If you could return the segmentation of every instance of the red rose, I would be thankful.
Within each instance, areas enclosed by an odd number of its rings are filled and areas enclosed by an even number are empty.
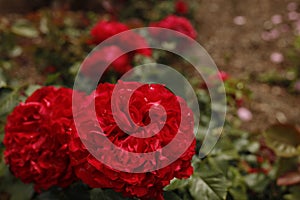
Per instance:
[[[46,66],[45,72],[48,73],[55,73],[57,70],[55,66],[48,66],[47,68]]]
[[[119,22],[111,21],[100,21],[92,28],[91,33],[93,40],[92,40],[94,44],[98,44],[111,37],[121,32],[130,30],[128,26]],[[141,45],[146,48],[134,50],[134,53],[141,54],[145,56],[151,56],[152,53],[150,49],[148,49],[148,45],[147,41],[143,37],[132,31],[130,31],[125,35],[121,37],[116,38],[116,40],[111,41],[111,45],[117,46],[124,50],[129,46],[133,48],[134,48]]]
[[[152,52],[146,40],[141,36],[133,31],[129,31],[129,27],[124,24],[118,22],[110,21],[99,21],[91,30],[92,39],[92,43],[97,45],[107,39],[115,35],[124,31],[128,31],[127,33],[110,40],[110,41],[105,44],[110,45],[101,49],[96,53],[95,52],[93,58],[89,58],[90,61],[97,60],[103,63],[99,65],[106,65],[109,56],[117,53],[123,51],[127,51],[129,48],[133,50],[127,53],[116,60],[111,66],[118,73],[122,74],[128,71],[132,68],[131,63],[133,58],[136,54],[140,54],[146,56],[151,56]],[[83,72],[85,75],[94,76],[95,70],[100,70],[102,69],[96,66],[94,68],[87,63]]]
[[[180,0],[178,0],[175,5],[175,9],[178,14],[187,14],[188,10],[188,6],[187,5],[184,1]]]
[[[93,39],[94,40],[92,40],[94,44],[98,44],[110,37],[117,34],[127,30],[129,30],[129,29],[126,25],[119,22],[111,21],[99,21],[91,30],[91,35]]]
[[[117,72],[121,74],[125,73],[131,69],[130,60],[128,55],[123,53],[123,52],[119,47],[115,46],[108,46],[101,49],[95,51],[90,54],[90,55],[83,64],[81,68],[81,72],[85,75],[90,77],[97,78],[96,75],[99,76],[101,71],[103,73],[106,67],[109,66]],[[117,55],[121,55],[120,57],[116,58]]]
[[[118,37],[114,40],[113,40],[112,44],[117,44],[117,45],[124,50],[128,48],[135,50],[129,54],[133,57],[136,54],[140,54],[148,57],[152,55],[152,53],[151,49],[148,48],[149,46],[145,38],[144,38],[135,32],[134,31],[130,31],[125,34]]]
[[[72,139],[69,146],[72,163],[74,167],[76,175],[85,183],[91,187],[110,188],[118,192],[122,192],[125,196],[134,196],[143,199],[163,199],[162,192],[164,187],[169,184],[171,179],[175,177],[180,178],[187,178],[192,174],[193,170],[191,163],[191,159],[195,152],[195,141],[193,133],[193,117],[192,112],[187,106],[185,102],[182,98],[176,96],[162,85],[156,84],[143,84],[135,82],[120,82],[117,86],[110,84],[100,84],[95,92],[90,95],[90,104],[82,108],[82,112],[76,113],[78,135],[74,130]],[[185,145],[189,147],[182,155],[169,165],[156,170],[143,173],[132,173],[114,169],[103,163],[110,163],[119,164],[124,169],[129,169],[134,165],[142,168],[146,166],[152,166],[153,168],[161,163],[155,162],[162,160],[171,158],[173,154],[182,149]],[[127,152],[141,153],[156,152],[157,157],[153,160],[148,161],[138,157],[134,159],[127,157]],[[173,138],[174,141],[177,134],[184,134],[186,138],[180,140],[171,152],[164,152],[162,148],[169,144]],[[125,150],[123,156],[119,157],[111,147],[102,143],[106,137],[115,145]],[[95,152],[105,150],[109,156],[103,156],[99,162],[86,148]],[[96,110],[96,119],[88,112],[91,108]],[[144,138],[133,137],[137,134],[148,137]],[[130,115],[124,111],[128,104]],[[112,98],[113,93],[117,94],[117,98]],[[151,126],[147,129],[141,129],[146,126]],[[116,112],[114,117],[112,111]],[[133,89],[137,89],[132,94]],[[98,123],[101,128],[97,127]],[[149,134],[154,135],[149,137]],[[164,111],[160,108],[163,107]]]
[[[6,148],[4,153],[5,159],[11,170],[14,175],[26,183],[34,183],[36,191],[46,190],[53,186],[58,186],[65,187],[71,184],[74,180],[75,175],[70,164],[68,144],[68,140],[71,129],[70,128],[73,122],[72,117],[72,110],[71,106],[72,100],[72,90],[65,88],[57,89],[53,87],[43,87],[32,94],[25,102],[18,105],[8,117],[5,130],[4,144]]]
[[[157,27],[169,29],[176,31],[177,31],[190,37],[193,39],[194,39],[197,37],[197,33],[195,29],[194,29],[192,25],[186,18],[173,15],[171,15],[160,21],[151,23],[150,26],[153,27]],[[154,34],[160,34],[161,36],[165,35],[164,32],[159,32],[157,33],[151,33]]]
[[[219,71],[215,74],[211,74],[213,75],[208,76],[206,84],[205,82],[202,83],[200,87],[203,89],[212,88],[218,86],[218,84],[222,82],[226,82],[230,77],[225,71]]]
[[[220,71],[219,73],[218,71],[218,76],[220,80],[225,81],[229,79],[229,75],[224,71]]]

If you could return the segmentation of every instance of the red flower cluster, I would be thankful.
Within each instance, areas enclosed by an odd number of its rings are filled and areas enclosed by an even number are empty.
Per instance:
[[[16,107],[12,113],[8,116],[5,130],[4,145],[7,147],[4,153],[5,159],[14,175],[26,183],[34,183],[36,191],[45,190],[53,186],[58,186],[65,187],[71,184],[75,178],[70,162],[68,144],[68,136],[72,130],[70,128],[73,122],[71,105],[72,99],[72,90],[65,88],[57,89],[53,87],[45,87],[35,92],[23,103]]]
[[[151,27],[158,27],[165,28],[177,31],[186,35],[194,39],[197,37],[197,33],[195,29],[194,29],[192,25],[186,18],[173,15],[171,15],[160,21],[156,22],[150,24]],[[160,34],[162,34],[161,32]]]
[[[67,187],[74,181],[80,179],[91,187],[110,188],[127,196],[134,196],[143,199],[163,199],[162,190],[174,177],[181,178],[188,178],[192,173],[191,159],[195,152],[195,146],[196,142],[193,133],[193,117],[192,112],[182,98],[176,96],[162,85],[156,84],[145,85],[135,82],[120,82],[116,85],[110,84],[100,84],[96,90],[89,96],[64,88],[45,87],[36,91],[23,103],[16,107],[8,117],[5,132],[4,144],[6,148],[4,153],[5,159],[14,175],[26,183],[34,183],[36,191],[46,190],[53,186]],[[104,150],[109,156],[104,156],[102,160],[97,159],[91,154],[106,147],[104,143],[104,138],[110,139],[112,145],[123,149],[125,153],[118,157],[112,148]],[[128,152],[139,153],[148,153],[155,152],[153,160],[149,160],[138,157],[134,159],[126,156]],[[154,169],[144,173],[136,173],[129,171],[134,166],[138,168],[149,167]],[[76,110],[72,110],[72,93],[74,98],[80,97]],[[167,152],[162,149],[175,139],[176,145]],[[106,163],[112,163],[120,165],[125,170],[115,170]],[[174,159],[167,166],[159,162]],[[179,151],[181,155],[173,159],[171,157]],[[96,117],[90,112],[93,108],[96,112]],[[135,137],[136,133],[146,138]],[[113,93],[117,93],[117,98],[113,98]],[[123,109],[130,108],[128,113]],[[184,137],[178,138],[178,134]],[[180,149],[186,149],[182,153]]]
[[[195,152],[195,140],[193,134],[193,117],[192,112],[187,106],[183,99],[177,97],[163,86],[158,84],[144,85],[135,82],[127,83],[119,82],[120,88],[111,84],[100,84],[90,100],[91,104],[82,109],[82,113],[78,113],[76,117],[80,119],[78,136],[75,132],[70,143],[70,153],[76,174],[80,179],[91,187],[111,188],[118,192],[122,192],[126,196],[134,196],[144,199],[163,199],[162,194],[163,187],[169,184],[170,180],[175,177],[180,178],[187,178],[192,174],[193,170],[191,163],[191,159]],[[126,156],[126,152],[122,158],[115,155],[115,152],[109,148],[106,150],[110,157],[103,157],[108,163],[118,163],[121,159],[124,169],[130,169],[138,164],[138,168],[149,167],[155,168],[159,160],[168,159],[170,155],[179,150],[185,146],[189,147],[182,155],[169,165],[160,169],[145,173],[132,173],[115,170],[96,159],[86,148],[81,141],[83,140],[89,149],[94,149],[94,153],[106,147],[102,145],[103,137],[107,137],[114,145],[119,147],[128,152],[140,153],[157,152],[162,151],[163,147],[170,143],[175,136],[180,133],[185,135],[186,140],[177,141],[177,146],[172,149],[173,152],[167,152],[166,157],[161,154],[156,154],[157,158],[151,161],[140,159],[133,160]],[[93,105],[96,110],[97,119],[91,120],[92,119],[87,112]],[[127,107],[126,102],[130,96],[132,89],[139,87],[133,93],[129,101],[129,114],[123,110]],[[134,137],[134,134],[140,134],[146,136],[158,130],[157,134],[147,138],[142,138]],[[113,99],[112,97],[114,88],[116,93],[121,98]],[[165,112],[162,111],[157,104],[164,107]],[[142,129],[142,127],[148,126],[148,129]],[[112,109],[116,109],[114,116]],[[152,113],[148,114],[151,107]],[[100,124],[101,129],[96,125]],[[180,105],[183,112],[181,114]],[[126,134],[124,130],[131,134]],[[116,121],[120,122],[118,125]]]
[[[97,45],[107,39],[121,32],[128,31],[127,33],[111,40],[106,44],[110,46],[97,50],[100,52],[95,54],[93,60],[101,61],[106,59],[107,56],[116,53],[120,51],[127,51],[128,48],[133,49],[131,52],[127,53],[110,66],[117,72],[121,74],[125,73],[132,68],[130,64],[133,58],[136,54],[140,54],[146,56],[152,56],[152,51],[148,48],[149,46],[146,40],[142,37],[136,33],[130,30],[128,26],[119,22],[111,21],[100,21],[92,28],[91,33],[92,38],[91,43]],[[86,68],[82,70],[85,75],[90,75],[89,72],[95,70],[93,66],[86,65]],[[107,65],[98,65],[97,68],[105,67]],[[92,69],[86,69],[90,67]],[[122,62],[119,61],[122,60]]]

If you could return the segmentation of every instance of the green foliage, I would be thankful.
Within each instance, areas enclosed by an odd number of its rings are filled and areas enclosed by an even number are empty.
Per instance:
[[[195,170],[195,172],[189,179],[185,179],[181,180],[177,179],[172,180],[170,184],[164,189],[168,191],[176,190],[188,192],[191,197],[196,200],[201,199],[206,199],[221,200],[226,199],[228,188],[227,181],[224,174],[220,170],[213,166],[208,162],[206,160],[202,161],[195,157],[193,162]]]
[[[10,173],[7,167],[5,167],[1,169],[0,174],[0,192],[3,192],[7,194],[7,196],[9,196],[11,200],[30,200],[32,197],[34,192],[33,189],[33,185],[29,184],[25,184],[21,182],[21,181],[17,179],[11,174]]]

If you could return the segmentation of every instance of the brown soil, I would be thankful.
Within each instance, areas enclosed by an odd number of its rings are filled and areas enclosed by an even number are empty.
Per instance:
[[[269,85],[256,80],[258,76],[271,70],[274,70],[279,73],[287,69],[284,62],[282,65],[274,64],[270,61],[270,54],[274,51],[285,52],[287,47],[278,47],[281,41],[267,42],[261,39],[261,34],[264,28],[264,23],[276,14],[287,15],[286,5],[291,1],[277,0],[245,0],[241,1],[235,0],[211,0],[209,1],[201,1],[197,19],[199,27],[199,41],[213,58],[219,68],[226,71],[233,77],[239,78],[246,81],[247,85],[253,92],[251,100],[247,105],[253,113],[253,119],[249,122],[243,124],[243,127],[250,131],[255,131],[264,129],[269,125],[273,123],[280,122],[294,123],[300,125],[300,96],[293,95],[287,92],[287,89],[282,87]],[[233,19],[237,16],[244,16],[247,22],[241,26],[234,24]],[[286,35],[280,40],[284,40],[287,44],[293,39],[293,35]]]

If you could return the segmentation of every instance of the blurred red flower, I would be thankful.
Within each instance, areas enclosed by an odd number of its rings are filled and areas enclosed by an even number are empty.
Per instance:
[[[140,54],[146,56],[151,56],[152,52],[145,38],[144,38],[135,32],[130,30],[128,26],[119,22],[111,21],[100,21],[92,28],[91,33],[92,38],[90,43],[98,45],[105,40],[117,34],[122,32],[127,31],[127,33],[111,39],[106,42],[107,47],[100,47],[101,49],[95,51],[99,51],[93,54],[93,58],[88,58],[88,60],[95,60],[102,62],[104,65],[107,60],[107,57],[116,53],[122,51],[127,54],[122,56],[112,63],[111,67],[117,72],[121,74],[125,73],[132,68],[131,63],[133,58],[136,54]],[[100,69],[86,65],[82,72],[86,75],[93,75],[96,70],[102,70],[103,68]],[[98,66],[104,66],[103,64]]]
[[[129,29],[126,25],[119,22],[114,21],[110,21],[100,20],[91,30],[92,41],[94,44],[98,44],[110,37],[119,33],[129,30]]]
[[[97,78],[96,76],[100,75],[100,72],[104,72],[107,66],[108,67],[109,66],[117,72],[121,74],[125,73],[131,69],[132,67],[130,64],[130,59],[128,54],[124,54],[124,52],[117,46],[108,46],[101,49],[95,51],[91,53],[89,57],[88,56],[81,68],[81,72],[85,75],[89,77],[92,77]],[[120,57],[116,58],[118,56],[116,55],[121,55]]]
[[[188,10],[188,6],[184,1],[180,0],[178,0],[175,4],[175,9],[176,13],[181,14],[187,14]]]
[[[168,16],[164,19],[160,21],[151,23],[150,26],[151,27],[157,27],[170,29],[176,31],[177,31],[190,37],[193,39],[194,39],[197,37],[197,33],[195,29],[193,27],[189,20],[183,17],[175,16],[176,15],[172,15]],[[160,32],[160,34],[165,34],[162,32]]]

